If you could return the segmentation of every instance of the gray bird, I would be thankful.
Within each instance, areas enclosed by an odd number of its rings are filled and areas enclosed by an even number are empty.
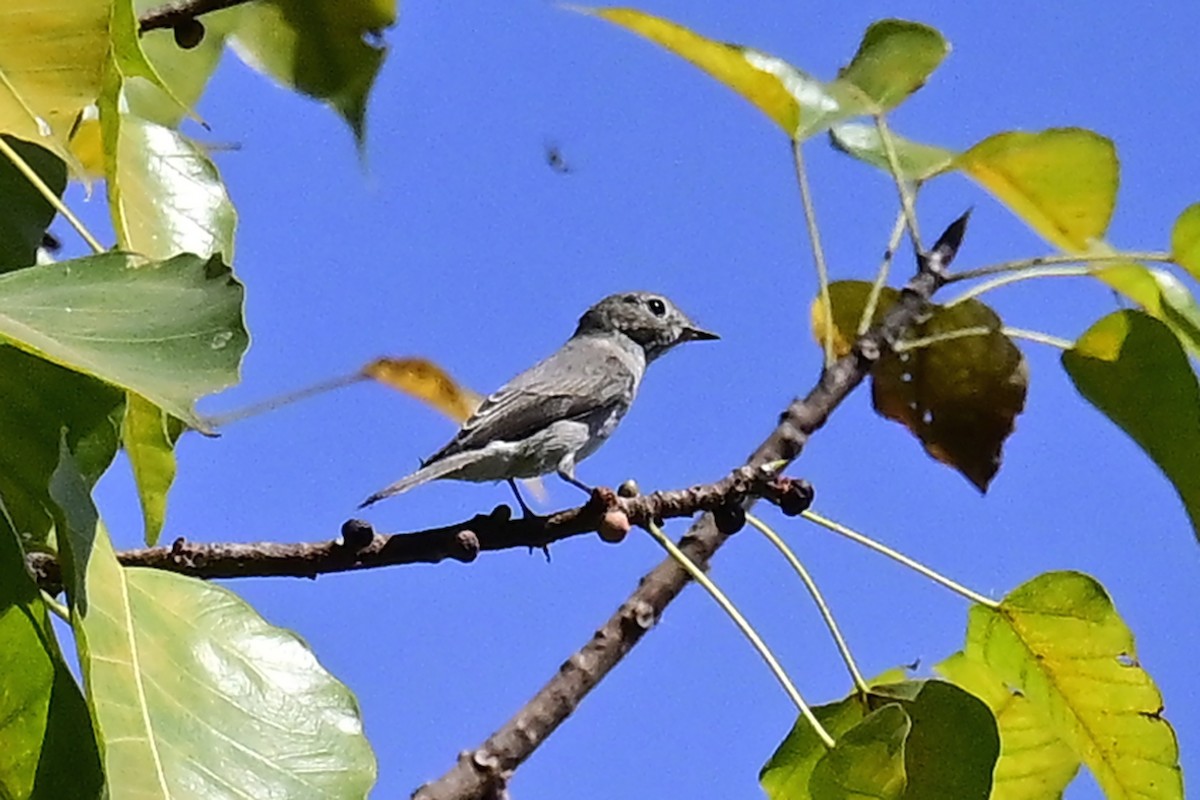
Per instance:
[[[485,399],[450,442],[424,461],[420,469],[369,497],[360,508],[436,479],[453,479],[478,482],[508,480],[526,517],[532,514],[515,485],[516,478],[531,478],[555,472],[564,480],[590,493],[591,489],[575,477],[576,464],[594,452],[611,434],[630,407],[648,364],[675,346],[691,340],[712,340],[720,337],[698,327],[664,296],[646,292],[613,294],[590,308],[581,318],[574,334],[557,352],[519,375]]]

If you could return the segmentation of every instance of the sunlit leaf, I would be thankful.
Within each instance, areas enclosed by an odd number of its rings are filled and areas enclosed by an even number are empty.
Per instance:
[[[376,763],[363,733],[358,706],[349,690],[322,668],[310,650],[292,633],[270,625],[231,592],[200,580],[160,570],[123,568],[118,562],[104,527],[96,524],[86,571],[87,604],[71,596],[75,632],[89,702],[102,748],[106,774],[119,779],[122,796],[167,797],[286,797],[290,798],[365,797],[375,777]],[[85,518],[84,509],[64,509],[65,517]],[[83,532],[72,532],[68,540],[87,539]],[[87,499],[62,498],[65,505]]]
[[[870,294],[871,284],[864,281],[833,281],[829,286],[830,304],[833,314],[832,342],[835,356],[842,357],[850,352],[855,341],[858,337],[857,332]],[[811,327],[814,339],[819,345],[823,343],[826,333],[825,305],[818,296],[811,305]],[[873,325],[881,321],[884,314],[895,302],[899,295],[897,290],[887,287],[882,287],[869,324]]]
[[[383,60],[385,50],[379,38],[382,31],[394,24],[396,17],[396,0],[265,0],[242,7],[232,44],[235,50],[248,65],[281,83],[329,104],[347,121],[361,147],[365,137],[365,117],[367,96]]]
[[[129,254],[109,253],[0,275],[0,334],[18,347],[139,394],[193,427],[204,429],[193,408],[196,399],[236,383],[240,360],[248,341],[241,314],[242,287],[219,258],[205,259],[185,254],[163,262],[143,262]]]
[[[923,181],[952,168],[954,160],[958,154],[951,150],[919,143],[891,133],[891,137],[901,177],[911,181]],[[830,131],[831,142],[836,149],[873,166],[890,173],[890,163],[877,127],[871,124],[848,122],[835,125]]]
[[[1062,357],[1063,365],[1082,395],[1133,438],[1163,471],[1181,497],[1196,534],[1200,538],[1200,386],[1179,340],[1166,325],[1144,313],[1128,310],[1107,315],[1088,329]]]
[[[897,19],[886,19],[871,23],[852,61],[839,75],[839,79],[854,85],[876,104],[879,111],[891,109],[921,87],[949,52],[949,44],[936,29],[919,23]]]
[[[362,368],[363,374],[422,401],[459,423],[471,416],[482,401],[482,396],[454,381],[447,372],[432,362],[422,358],[394,358],[384,357],[374,360]]]
[[[44,234],[56,213],[53,207],[8,158],[0,153],[0,273],[35,264],[35,255]],[[5,140],[42,179],[56,195],[61,196],[66,186],[66,167],[62,160],[43,148],[5,135]]]
[[[1182,266],[1190,272],[1193,277],[1200,279],[1200,202],[1190,206],[1182,212],[1175,222],[1171,236],[1171,247],[1172,257]]]
[[[109,21],[113,0],[76,0],[70,3],[48,3],[43,0],[5,0],[0,6],[0,131],[41,145],[69,163],[75,163],[66,145],[71,128],[84,108],[94,102],[101,89],[102,76],[109,51]]]
[[[117,449],[117,421],[122,409],[123,393],[96,380],[60,367],[9,346],[0,346],[0,460],[0,500],[8,517],[27,545],[40,546],[45,543],[52,526],[49,510],[52,506],[48,491],[50,478],[57,464],[60,438],[63,430],[89,485],[95,482],[112,461]]]
[[[996,610],[978,604],[970,610],[965,652],[967,657],[988,664],[999,680],[1020,691],[1088,767],[1108,797],[1176,800],[1183,797],[1178,748],[1173,730],[1163,717],[1162,695],[1138,662],[1132,635],[1103,589],[1094,579],[1076,572],[1057,572],[1040,575],[1010,593]]]
[[[1083,252],[1104,236],[1115,206],[1119,167],[1114,146],[1109,139],[1082,128],[1059,128],[1035,133],[1014,131],[994,135],[978,143],[960,155],[955,164],[1001,201],[1049,242],[1070,253]]]
[[[1000,754],[994,770],[994,784],[989,800],[1040,800],[1044,798],[1058,798],[1077,773],[1080,762],[1073,752],[1054,732],[1035,706],[1019,692],[1006,685],[985,663],[969,658],[961,651],[936,665],[936,670],[956,685],[965,689],[986,703],[995,716],[1000,736]]]
[[[23,551],[0,506],[0,796],[7,798],[29,798],[33,800],[98,797],[103,783],[99,757],[86,704],[63,658],[38,587],[26,569]]]
[[[690,62],[744,97],[795,139],[802,140],[826,129],[839,120],[862,114],[869,110],[870,102],[862,92],[846,83],[820,81],[777,57],[755,49],[709,39],[673,22],[631,8],[577,8],[583,12],[597,16],[642,36]]]
[[[156,406],[135,393],[128,393],[121,433],[122,445],[127,453],[137,486],[144,520],[144,538],[147,546],[155,546],[165,522],[168,492],[176,475],[174,444],[180,433],[180,428]]]

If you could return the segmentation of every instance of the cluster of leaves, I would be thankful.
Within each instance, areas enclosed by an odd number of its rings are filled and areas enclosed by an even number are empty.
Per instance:
[[[0,741],[0,797],[197,796],[232,793],[297,796],[365,795],[376,769],[353,697],[293,634],[270,626],[236,596],[194,578],[119,566],[89,490],[123,447],[134,470],[150,544],[159,536],[175,471],[174,443],[185,430],[209,430],[195,410],[196,399],[236,383],[249,336],[243,322],[243,288],[232,272],[236,215],[216,169],[201,145],[180,131],[228,43],[250,65],[283,84],[331,104],[362,142],[366,96],[385,52],[367,39],[395,22],[395,0],[358,0],[348,3],[269,0],[211,14],[195,47],[182,49],[169,29],[138,34],[138,16],[155,4],[146,0],[76,0],[63,4],[13,0],[0,7],[0,436]],[[54,216],[69,179],[104,182],[114,241],[111,251],[79,226],[96,255],[56,263],[39,247]],[[69,610],[41,593],[24,565],[30,550],[56,552],[63,567]],[[48,621],[51,609],[70,617],[86,693],[73,680]]]
[[[1174,223],[1168,252],[1131,256],[1115,251],[1102,240],[1115,206],[1119,164],[1111,141],[1081,128],[999,133],[959,153],[893,136],[884,115],[924,84],[950,48],[936,29],[900,19],[871,25],[851,61],[833,81],[821,81],[781,59],[755,49],[711,40],[675,23],[631,9],[592,9],[588,12],[639,34],[698,66],[748,99],[798,143],[824,132],[837,149],[894,175],[916,237],[910,198],[928,181],[953,171],[966,174],[1066,255],[975,271],[1008,276],[943,305],[932,305],[926,318],[885,356],[872,374],[874,408],[913,431],[931,455],[959,470],[983,492],[1000,466],[1000,450],[1025,402],[1028,377],[1025,362],[996,313],[973,295],[1035,274],[1039,265],[1076,261],[1139,307],[1106,314],[1065,349],[1061,363],[1082,394],[1132,436],[1172,480],[1200,534],[1200,392],[1190,356],[1200,355],[1200,312],[1190,291],[1171,271],[1142,262],[1173,263],[1200,278],[1200,204],[1186,209]],[[1136,659],[1132,637],[1101,586],[1088,576],[1070,572],[1039,575],[996,604],[978,597],[970,613],[965,648],[936,667],[944,680],[904,680],[893,674],[814,712],[828,739],[803,715],[761,772],[761,783],[771,798],[920,797],[1058,798],[1083,763],[1109,797],[1183,797],[1175,735],[1162,716],[1162,697]],[[825,286],[813,306],[813,331],[832,357],[849,353],[857,337],[896,303],[899,291],[885,287],[886,265],[875,282],[841,281]]]

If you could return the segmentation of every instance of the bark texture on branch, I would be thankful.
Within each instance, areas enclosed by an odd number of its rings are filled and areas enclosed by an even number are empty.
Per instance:
[[[505,797],[509,776],[575,709],[585,696],[625,657],[690,581],[688,574],[669,557],[642,578],[636,590],[596,632],[586,644],[563,663],[556,674],[516,714],[476,749],[462,752],[454,766],[441,778],[416,789],[413,800],[463,800]],[[944,271],[956,253],[966,226],[966,214],[950,226],[930,253],[918,256],[918,272],[902,290],[899,299],[878,325],[856,341],[851,352],[824,369],[815,387],[805,397],[794,400],[781,415],[777,426],[749,457],[746,466],[753,469],[779,461],[790,462],[797,458],[810,436],[826,422],[832,412],[863,381],[880,358],[925,314],[931,297],[945,281]],[[721,532],[708,512],[682,538],[680,548],[695,563],[704,567],[732,533]],[[753,503],[753,497],[746,497],[745,508]]]

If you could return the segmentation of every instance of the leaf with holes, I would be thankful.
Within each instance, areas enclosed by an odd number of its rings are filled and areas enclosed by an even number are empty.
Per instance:
[[[1147,672],[1138,663],[1133,637],[1101,585],[1090,577],[1073,571],[1042,574],[1012,591],[995,609],[979,605],[970,608],[965,649],[966,657],[986,664],[998,679],[1020,691],[1037,712],[1088,767],[1108,797],[1174,800],[1183,798],[1178,746],[1171,726],[1163,719],[1163,698]]]

